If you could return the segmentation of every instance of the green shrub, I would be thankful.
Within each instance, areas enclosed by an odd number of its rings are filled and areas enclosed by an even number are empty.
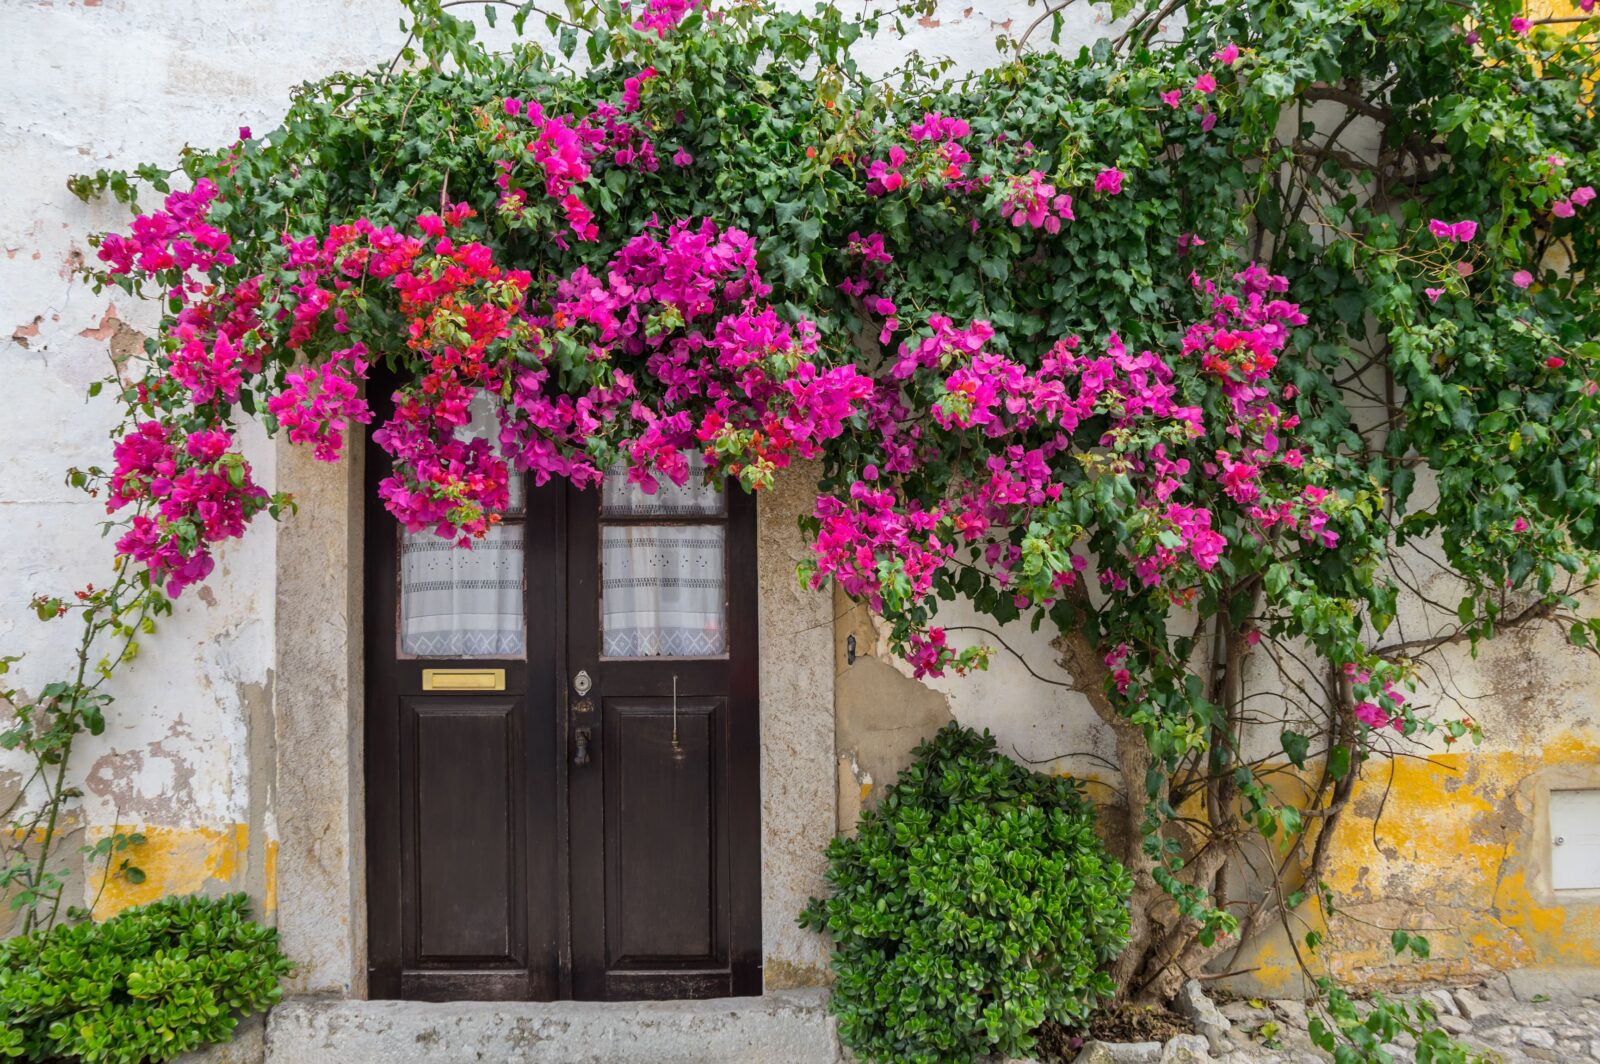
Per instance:
[[[169,1060],[188,1050],[230,1039],[239,1015],[262,1011],[280,999],[279,979],[292,968],[279,949],[276,931],[250,921],[248,897],[237,894],[221,898],[193,897],[170,898],[127,911],[102,923],[65,926],[0,942],[0,1055],[36,1061],[58,1058],[125,1064]]]
[[[801,926],[830,932],[835,943],[833,1004],[842,1038],[856,1053],[883,1062],[958,1064],[983,1053],[1025,1055],[1041,1022],[1081,1020],[1113,987],[1105,968],[1128,939],[1130,878],[1095,837],[1093,809],[1075,781],[1033,773],[997,752],[993,737],[950,724],[916,750],[917,759],[875,809],[862,816],[856,838],[836,838],[829,846],[831,896],[812,900],[800,917]]]

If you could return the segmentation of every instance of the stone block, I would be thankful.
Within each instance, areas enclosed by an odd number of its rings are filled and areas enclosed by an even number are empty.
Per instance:
[[[1211,1054],[1209,1044],[1203,1036],[1196,1034],[1181,1034],[1169,1039],[1162,1048],[1158,1064],[1208,1064],[1214,1059]]]
[[[1460,1015],[1469,1020],[1475,1021],[1487,1018],[1494,1014],[1492,1006],[1472,991],[1467,989],[1459,989],[1454,991],[1452,995]]]
[[[1509,971],[1503,974],[1518,1002],[1531,1002],[1537,999],[1561,1006],[1577,1006],[1585,997],[1600,996],[1600,968],[1523,968]]]
[[[1189,1019],[1194,1026],[1197,1033],[1205,1037],[1212,1052],[1220,1054],[1223,1050],[1222,1035],[1231,1028],[1231,1023],[1205,994],[1201,984],[1192,979],[1183,984],[1173,1003],[1174,1010]]]
[[[842,1059],[834,1021],[827,1009],[825,990],[777,991],[758,998],[660,1002],[450,1003],[296,999],[272,1009],[267,1026],[265,1064],[393,1064],[409,1060],[430,1064],[480,1064],[491,1061],[525,1064],[837,1064]]]
[[[1075,1064],[1158,1064],[1162,1057],[1163,1045],[1159,1042],[1117,1043],[1092,1040],[1085,1043],[1075,1059]]]
[[[1442,989],[1432,989],[1422,994],[1423,998],[1432,1004],[1439,1015],[1459,1015],[1459,1009],[1450,991]]]

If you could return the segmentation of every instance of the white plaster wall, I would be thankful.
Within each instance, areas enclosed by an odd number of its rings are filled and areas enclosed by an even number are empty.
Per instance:
[[[96,295],[71,272],[89,250],[88,234],[126,225],[127,209],[111,201],[83,204],[66,190],[67,178],[81,172],[176,159],[186,142],[209,146],[231,140],[240,124],[268,128],[282,115],[290,86],[304,79],[390,54],[398,42],[396,11],[385,2],[229,2],[0,0],[0,36],[10,56],[0,73],[0,377],[12,401],[0,427],[0,654],[26,654],[14,674],[29,691],[64,674],[77,633],[75,618],[40,624],[26,606],[31,596],[110,582],[111,543],[100,536],[103,506],[62,483],[67,466],[110,465],[111,398],[86,401],[86,386],[109,371],[109,343],[119,321],[146,332],[157,320],[152,306],[132,303],[118,291]],[[82,813],[89,822],[223,828],[249,820],[246,698],[259,697],[270,681],[273,650],[275,528],[263,518],[243,541],[225,547],[206,589],[188,591],[134,664],[120,672],[110,688],[117,698],[105,735],[83,741],[75,754],[74,774],[87,781]],[[246,432],[246,450],[263,484],[274,480],[273,450],[257,430]]]

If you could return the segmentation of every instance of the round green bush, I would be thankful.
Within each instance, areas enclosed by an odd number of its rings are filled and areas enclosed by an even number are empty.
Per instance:
[[[58,1059],[127,1064],[169,1060],[204,1045],[230,1040],[239,1016],[261,1011],[280,1000],[279,980],[292,969],[277,943],[277,931],[250,921],[246,894],[221,897],[173,897],[126,911],[102,923],[66,925],[0,942],[0,1056],[42,1061]]]
[[[984,1053],[1020,1056],[1033,1046],[1033,1031],[1045,1020],[1080,1020],[1114,989],[1106,969],[1128,940],[1130,877],[1105,851],[1094,831],[1094,811],[1076,781],[1034,773],[996,751],[993,737],[950,724],[916,750],[916,760],[877,807],[862,816],[855,838],[836,838],[828,851],[830,897],[811,900],[799,919],[803,927],[830,932],[835,944],[833,1006],[843,1041],[858,1054],[882,1062],[960,1064]]]

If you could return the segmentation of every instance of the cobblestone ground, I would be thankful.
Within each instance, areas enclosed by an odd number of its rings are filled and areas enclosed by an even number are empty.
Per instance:
[[[1438,1009],[1440,1025],[1461,1041],[1505,1063],[1563,1061],[1573,1064],[1600,1063],[1600,988],[1589,978],[1565,983],[1560,979],[1519,979],[1516,985],[1502,975],[1483,984],[1412,992],[1430,999]],[[1222,1060],[1239,1064],[1292,1062],[1296,1064],[1323,1064],[1330,1058],[1312,1046],[1306,1032],[1307,1014],[1300,1001],[1257,1001],[1224,1003],[1219,1009],[1230,1025],[1215,1044]],[[1397,1063],[1414,1060],[1413,1043],[1405,1038],[1389,1047]]]

